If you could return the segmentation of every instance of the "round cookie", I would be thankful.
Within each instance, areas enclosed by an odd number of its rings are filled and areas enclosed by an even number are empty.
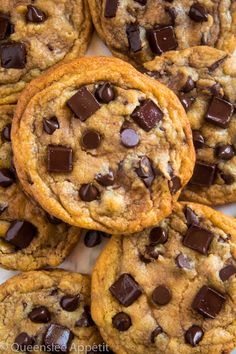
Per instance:
[[[201,45],[208,45],[232,53],[236,46],[236,5],[235,1],[222,0],[215,1],[171,0],[173,1],[155,0],[88,0],[94,24],[100,36],[107,45],[114,55],[133,62],[142,63],[152,59],[156,56],[168,51],[178,49],[183,49],[194,46]]]
[[[37,269],[48,266],[58,266],[70,252],[77,243],[80,237],[81,230],[75,227],[70,226],[44,212],[41,208],[35,205],[22,191],[17,180],[12,162],[12,154],[10,138],[11,125],[14,106],[0,106],[0,114],[1,118],[0,123],[0,223],[0,265],[5,268],[25,271]]]
[[[12,278],[0,286],[0,343],[4,349],[4,353],[9,354],[13,352],[19,352],[44,353],[49,351],[55,353],[93,353],[90,347],[101,345],[103,341],[90,315],[90,278],[89,276],[66,272],[62,270],[55,270],[53,271],[43,271],[27,272]]]
[[[22,91],[26,84],[50,67],[65,59],[71,59],[84,55],[90,38],[92,26],[88,6],[86,0],[38,0],[32,1],[0,0],[0,104],[16,103],[20,92]]]
[[[187,112],[193,132],[193,137],[197,159],[193,176],[189,183],[183,191],[181,198],[187,201],[193,201],[208,204],[223,204],[236,201],[236,143],[235,139],[236,131],[236,113],[235,109],[236,97],[236,58],[228,55],[226,53],[210,47],[194,47],[183,51],[167,53],[161,57],[157,57],[152,61],[145,64],[146,72],[168,86],[178,95]]]
[[[13,122],[13,144],[15,163],[20,179],[26,191],[34,197],[49,213],[70,224],[90,229],[96,229],[111,233],[131,232],[139,231],[163,218],[171,212],[173,202],[178,198],[180,191],[192,175],[195,155],[192,143],[191,129],[183,108],[176,96],[167,88],[135,70],[131,65],[114,58],[82,58],[61,66],[31,83],[20,98]]]
[[[101,334],[114,351],[120,354],[141,354],[145,353],[156,354],[162,353],[169,354],[190,354],[194,353],[211,354],[229,353],[236,345],[236,224],[235,219],[202,205],[190,203],[176,204],[172,214],[152,229],[147,229],[141,233],[128,236],[113,236],[97,262],[92,277],[92,316],[100,330]]]

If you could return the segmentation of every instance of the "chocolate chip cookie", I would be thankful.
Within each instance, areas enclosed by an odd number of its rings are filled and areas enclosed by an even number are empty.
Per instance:
[[[43,353],[47,352],[60,353],[86,353],[93,352],[91,347],[101,345],[103,341],[91,317],[90,310],[90,277],[76,273],[71,273],[60,270],[42,271],[24,273],[9,280],[0,286],[0,340],[1,352],[8,354],[15,352],[20,352]]]
[[[122,354],[141,354],[145,353],[156,354],[176,354],[180,353],[187,354],[197,353],[212,354],[230,353],[236,345],[236,231],[236,224],[235,219],[202,205],[190,203],[176,204],[172,214],[156,226],[141,233],[125,236],[113,236],[97,262],[92,276],[92,316],[99,328],[103,337],[115,352]]]
[[[91,32],[91,21],[88,6],[85,0],[31,0],[20,1],[14,0],[0,0],[0,104],[15,103],[19,94],[28,82],[53,65],[65,59],[77,58],[85,53]]]
[[[98,32],[102,39],[108,46],[114,55],[133,62],[140,63],[153,59],[155,56],[171,50],[186,48],[199,45],[206,45],[215,47],[229,52],[233,52],[236,46],[236,1],[216,0],[218,1],[168,0],[130,0],[126,1],[122,0],[89,0],[90,9],[92,14],[93,21]]]
[[[193,175],[189,183],[183,192],[181,197],[185,200],[195,201],[207,204],[223,204],[236,201],[236,142],[235,138],[236,134],[236,113],[235,109],[236,99],[236,58],[228,55],[226,53],[210,47],[194,47],[183,51],[167,53],[161,57],[157,57],[152,61],[145,64],[146,72],[168,86],[178,95],[188,115],[193,133],[193,137],[197,158]]]
[[[130,232],[139,231],[159,221],[171,212],[172,204],[177,198],[182,188],[192,175],[195,157],[189,122],[182,106],[177,98],[169,89],[137,71],[130,65],[118,59],[117,58],[83,58],[63,65],[31,83],[20,98],[13,123],[13,144],[15,163],[20,178],[26,191],[30,194],[51,214],[68,223],[90,229],[97,229],[110,233]]]
[[[48,266],[58,266],[70,252],[79,240],[81,232],[79,228],[69,226],[58,219],[48,214],[32,202],[22,191],[18,181],[12,161],[11,138],[11,126],[14,106],[0,106],[0,114],[1,118],[0,123],[0,223],[0,265],[8,269],[25,270],[32,270]]]

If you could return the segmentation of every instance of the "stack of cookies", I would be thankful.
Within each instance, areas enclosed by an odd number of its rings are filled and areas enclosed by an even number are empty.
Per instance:
[[[92,0],[23,0],[0,0],[0,130],[0,263],[2,267],[23,272],[0,286],[0,353],[61,353],[174,354],[181,353],[228,354],[236,347],[236,220],[209,207],[236,201],[236,60],[232,53],[236,47],[236,1]],[[49,268],[58,266],[77,244],[83,232],[85,244],[90,247],[98,244],[102,236],[110,239],[93,268],[92,276]],[[83,57],[91,35],[92,21],[101,38],[116,57]]]

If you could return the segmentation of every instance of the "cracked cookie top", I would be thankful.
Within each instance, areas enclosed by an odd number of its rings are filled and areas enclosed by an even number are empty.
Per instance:
[[[236,46],[236,39],[235,35],[236,29],[236,5],[235,1],[222,0],[211,1],[175,0],[170,1],[166,0],[89,0],[90,8],[95,26],[99,34],[104,41],[115,55],[132,62],[141,63],[154,58],[154,56],[159,55],[170,50],[181,49],[199,45],[206,45],[218,48],[229,52],[233,52]]]
[[[163,218],[170,213],[173,201],[177,199],[182,188],[191,176],[195,158],[188,121],[183,108],[176,97],[169,89],[136,71],[133,67],[126,63],[114,58],[84,58],[61,66],[33,82],[20,98],[13,123],[13,145],[16,168],[25,189],[50,213],[66,222],[86,228],[97,229],[112,233],[139,231]]]
[[[236,224],[234,219],[203,205],[188,203],[178,203],[170,216],[154,227],[137,234],[113,237],[101,255],[95,267],[92,278],[92,316],[99,328],[103,337],[115,352],[122,354],[131,354],[156,353],[174,354],[181,353],[187,354],[194,353],[214,354],[229,353],[236,345],[236,250],[235,244],[236,238],[235,228]]]
[[[210,204],[223,204],[236,201],[236,123],[235,125],[236,115],[235,107],[236,101],[236,59],[226,53],[210,47],[195,47],[181,51],[167,53],[161,57],[157,57],[152,61],[145,64],[145,69],[147,73],[168,86],[178,95],[187,113],[191,126],[193,134],[193,138],[197,159],[194,171],[193,176],[181,195],[184,200]]]
[[[55,64],[65,59],[71,59],[83,55],[87,47],[91,30],[91,24],[89,12],[87,4],[84,0],[39,0],[33,1],[27,0],[23,1],[13,0],[0,0],[0,104],[16,103],[18,96],[27,83]]]

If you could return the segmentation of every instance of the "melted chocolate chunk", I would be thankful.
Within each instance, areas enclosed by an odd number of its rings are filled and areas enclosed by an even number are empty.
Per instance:
[[[137,169],[136,167],[136,172],[139,177],[143,182],[147,188],[150,188],[155,178],[155,175],[151,162],[148,157],[144,156],[140,159],[139,163],[139,167]]]
[[[73,153],[72,149],[64,146],[56,145],[49,145],[48,147],[47,162],[47,168],[49,172],[68,173],[72,171],[73,167]]]
[[[184,238],[183,242],[184,246],[185,246],[198,252],[204,255],[207,255],[210,245],[214,237],[214,234],[210,231],[201,227],[198,225],[192,224],[189,228]]]
[[[6,233],[5,237],[5,241],[8,242],[13,245],[19,249],[23,249],[28,247],[37,234],[37,229],[34,225],[27,221],[23,221],[17,220],[16,221],[12,221],[8,230]]]
[[[41,306],[33,309],[29,314],[29,318],[32,322],[37,323],[47,323],[51,320],[51,316],[49,311],[45,306]]]
[[[211,73],[212,72],[216,70],[228,57],[228,55],[225,55],[224,57],[218,60],[211,65],[208,69]]]
[[[68,106],[78,119],[79,119],[83,122],[85,121],[97,111],[100,107],[100,105],[92,93],[88,90],[86,86],[84,86],[79,89],[77,93],[68,100],[67,103]]]
[[[107,174],[103,174],[99,173],[95,176],[95,179],[100,185],[105,186],[111,186],[113,185],[115,180],[114,176],[113,171],[110,170]]]
[[[57,218],[52,215],[48,214],[46,214],[47,219],[49,223],[56,225],[58,225],[62,223],[62,220],[61,220]]]
[[[155,245],[147,245],[145,251],[146,255],[151,258],[149,259],[148,260],[149,262],[153,260],[157,260],[158,259],[160,254],[158,250],[155,247]],[[147,258],[145,259],[147,260]]]
[[[63,326],[55,324],[51,324],[48,328],[43,339],[43,343],[47,348],[48,351],[53,352],[57,352],[61,354],[63,353],[67,353],[69,352],[71,343],[74,337],[74,334],[67,328]]]
[[[236,267],[233,265],[228,265],[226,266],[220,270],[219,274],[220,278],[223,282],[227,281],[230,277],[236,274]]]
[[[162,333],[163,333],[163,331],[161,327],[159,326],[157,326],[153,331],[151,334],[151,342],[154,343],[155,343],[155,341],[156,337]]]
[[[199,223],[199,219],[198,217],[192,209],[187,206],[185,208],[184,214],[185,212],[185,216],[187,223],[187,225],[190,226],[193,224],[197,225]]]
[[[134,1],[139,3],[140,5],[145,6],[147,2],[147,0],[134,0]]]
[[[147,34],[147,38],[151,49],[154,54],[160,55],[164,52],[165,52],[176,49],[178,45],[174,31],[173,27],[171,26],[166,26],[168,27],[164,27],[148,30]]]
[[[181,253],[178,255],[177,256],[175,260],[178,267],[182,269],[191,269],[191,265],[189,260],[188,257]]]
[[[195,83],[192,78],[191,76],[188,76],[187,80],[184,86],[182,87],[181,91],[185,93],[187,93],[194,89],[195,85]]]
[[[195,167],[194,170],[193,175],[189,183],[194,185],[205,186],[211,186],[214,182],[216,170],[216,165],[202,161],[196,161]]]
[[[61,298],[60,305],[65,311],[69,312],[73,312],[77,310],[80,304],[80,296],[78,295],[75,296],[71,295],[66,295]]]
[[[78,327],[89,327],[94,326],[94,321],[92,319],[90,311],[90,307],[87,305],[85,305],[84,308],[84,312],[82,314],[80,319],[76,321],[75,326]]]
[[[8,204],[6,203],[0,203],[0,215],[8,208]]]
[[[123,312],[119,312],[121,313],[117,313],[112,319],[112,321],[113,327],[122,332],[125,331],[126,331],[131,327],[132,323],[131,319],[129,315]]]
[[[192,133],[193,137],[193,141],[195,149],[199,149],[203,148],[205,144],[205,140],[203,136],[200,132],[199,130],[193,130]]]
[[[235,155],[235,151],[233,146],[228,144],[224,144],[226,145],[220,145],[216,147],[215,153],[217,158],[224,160],[228,160],[232,159]]]
[[[11,140],[11,125],[12,127],[11,123],[10,123],[6,125],[3,129],[1,133],[1,137],[3,142],[6,141],[6,142],[10,142]]]
[[[198,325],[193,325],[186,331],[185,336],[185,341],[188,345],[189,344],[194,347],[195,345],[196,347],[203,338],[204,334],[204,333],[201,327],[197,326]]]
[[[159,227],[154,227],[150,232],[149,236],[149,240],[152,246],[153,245],[162,244],[166,243],[168,239],[168,235],[166,231],[163,228]]]
[[[56,130],[60,128],[60,126],[57,118],[55,117],[53,117],[49,119],[44,119],[43,122],[43,128],[46,133],[50,135],[52,135]]]
[[[88,150],[92,149],[96,149],[100,146],[101,142],[101,136],[97,131],[90,129],[88,130],[86,130],[82,135],[81,139],[81,143],[82,147],[83,147]]]
[[[164,115],[162,111],[160,109],[152,100],[148,99],[146,99],[140,103],[140,106],[136,107],[131,116],[135,122],[139,126],[144,130],[148,132],[154,128],[157,124],[157,123],[161,121]]]
[[[25,68],[26,64],[26,49],[25,44],[16,42],[8,42],[10,43],[5,43],[0,46],[0,48],[1,66],[6,69],[21,69]]]
[[[3,169],[0,169],[0,187],[5,188],[7,188],[12,185],[15,181],[15,176],[13,172],[9,169],[5,168],[1,168]]]
[[[129,47],[130,51],[135,53],[141,50],[142,49],[142,45],[140,35],[140,30],[138,25],[134,24],[128,24],[126,28],[127,38],[128,36]]]
[[[157,305],[163,306],[168,304],[171,301],[172,297],[171,291],[164,285],[158,285],[160,286],[156,287],[152,294],[152,298],[153,302]]]
[[[80,199],[86,202],[90,202],[98,199],[100,195],[100,194],[97,188],[91,183],[89,184],[83,184],[80,188],[79,193]]]
[[[122,130],[120,135],[121,137],[121,141],[122,145],[123,145],[127,148],[132,148],[136,147],[139,143],[139,135],[134,131],[136,130],[130,129],[125,129],[123,130]]]
[[[189,12],[189,17],[194,21],[199,23],[208,21],[208,15],[207,11],[205,7],[198,3],[196,3],[192,5]]]
[[[126,307],[130,306],[131,304],[135,302],[142,293],[142,290],[138,283],[137,283],[131,275],[124,273],[113,283],[109,289],[111,293],[119,302],[121,304]]]
[[[86,232],[84,239],[84,243],[86,247],[91,248],[92,248],[100,244],[102,240],[102,236],[100,231],[94,230],[90,230]]]
[[[34,339],[27,334],[28,333],[22,332],[15,338],[14,345],[13,345],[15,350],[23,352],[27,352],[32,351],[33,348],[32,348],[35,343]]]
[[[220,173],[221,177],[224,181],[226,185],[230,185],[234,183],[235,181],[234,177],[233,176],[229,174],[221,173],[221,175]]]
[[[233,105],[229,102],[223,99],[216,96],[214,96],[210,104],[207,112],[205,117],[206,121],[220,127],[224,129],[228,127],[234,111],[234,109]]]
[[[196,296],[193,302],[192,307],[192,308],[204,317],[213,319],[218,315],[222,308],[224,304],[226,299],[224,295],[220,293],[216,290],[212,288],[207,286],[203,286],[199,291]]]
[[[113,86],[108,82],[106,82],[104,83],[99,85],[95,92],[95,96],[97,100],[101,103],[105,103],[106,104],[114,100],[115,98],[115,90]]]
[[[36,23],[42,23],[46,21],[47,17],[45,13],[37,7],[30,5],[27,6],[27,11],[25,17],[27,22]]]
[[[168,14],[171,20],[170,26],[171,24],[174,27],[176,20],[177,16],[177,12],[175,8],[171,7],[166,7],[165,10]]]
[[[173,176],[170,181],[168,181],[170,191],[172,195],[176,194],[181,188],[182,186],[180,178],[177,176]]]
[[[112,18],[116,16],[117,11],[119,3],[119,0],[106,0],[105,10],[104,15],[106,18]]]
[[[6,38],[8,34],[8,30],[10,25],[10,21],[7,15],[0,13],[0,40],[2,40],[6,39]]]
[[[179,96],[179,99],[184,108],[187,113],[193,103],[195,102],[196,98],[194,97],[190,97],[186,95],[183,94]]]

